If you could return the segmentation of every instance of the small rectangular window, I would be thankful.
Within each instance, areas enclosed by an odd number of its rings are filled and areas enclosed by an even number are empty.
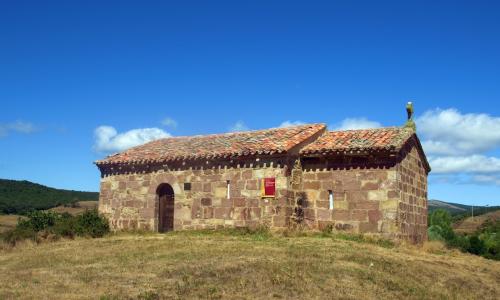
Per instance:
[[[191,183],[185,182],[184,185],[184,190],[186,191],[190,191],[191,189]]]
[[[227,180],[227,199],[230,199],[230,182],[231,181]]]
[[[333,191],[331,190],[329,190],[329,209],[332,210],[333,210],[334,206],[334,198]]]

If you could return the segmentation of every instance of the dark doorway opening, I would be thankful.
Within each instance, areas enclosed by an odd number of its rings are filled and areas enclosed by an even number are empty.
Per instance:
[[[168,184],[164,183],[159,186],[157,190],[158,200],[159,198],[158,205],[159,205],[158,210],[158,232],[166,232],[174,230],[174,192],[172,187]]]

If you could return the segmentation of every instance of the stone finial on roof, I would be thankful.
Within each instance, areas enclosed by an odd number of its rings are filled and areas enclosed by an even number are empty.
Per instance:
[[[405,127],[413,129],[415,132],[416,130],[416,125],[413,119],[414,110],[412,102],[408,102],[406,106],[406,109],[408,118],[405,124]]]

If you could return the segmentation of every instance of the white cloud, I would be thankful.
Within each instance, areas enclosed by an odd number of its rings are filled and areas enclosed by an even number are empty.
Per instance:
[[[304,125],[305,123],[301,121],[290,121],[288,120],[283,122],[277,127],[282,128],[295,126]]]
[[[346,130],[363,129],[378,128],[382,127],[382,124],[378,122],[369,120],[365,118],[346,118],[341,122],[339,126],[334,126],[332,127],[336,130]]]
[[[433,157],[429,157],[429,162],[431,166],[434,173],[460,173],[464,172],[469,173],[491,173],[500,172],[500,159],[495,157],[489,157],[481,155],[472,155],[468,156],[455,156]]]
[[[229,131],[232,132],[248,131],[249,129],[243,121],[237,121],[237,122],[230,127],[229,126]]]
[[[474,182],[481,184],[490,184],[499,185],[500,187],[500,176],[498,175],[477,175],[472,178]]]
[[[462,114],[457,110],[452,108],[444,110],[438,109],[428,111],[416,119],[418,132],[422,135],[424,141],[423,146],[427,153],[441,155],[468,155],[480,153],[491,150],[500,146],[500,118],[491,116],[486,114]]]
[[[178,122],[173,119],[169,117],[164,118],[161,122],[161,123],[164,127],[165,126],[173,128],[177,128]]]
[[[99,152],[117,152],[155,140],[172,136],[170,134],[158,128],[147,128],[135,129],[122,133],[118,133],[114,127],[108,126],[101,126],[96,128],[94,132],[95,140],[94,149]]]
[[[29,134],[37,131],[39,129],[32,123],[18,120],[14,122],[5,124],[0,124],[0,137],[6,136],[10,132],[15,132],[25,134]]]
[[[472,113],[464,114],[453,108],[447,109],[436,109],[428,111],[416,118],[417,128],[425,151],[427,155],[435,178],[456,184],[481,184],[500,185],[500,158],[488,155],[489,151],[499,150],[500,144],[500,118],[481,113]]]

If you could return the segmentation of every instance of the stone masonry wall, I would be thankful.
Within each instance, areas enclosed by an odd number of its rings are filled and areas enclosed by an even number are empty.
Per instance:
[[[320,164],[307,166],[303,174],[303,188],[307,201],[307,207],[305,211],[306,222],[309,226],[321,229],[330,224],[337,230],[358,233],[373,233],[380,234],[386,237],[394,237],[398,231],[396,220],[399,197],[396,168],[360,168],[332,169]],[[329,191],[333,192],[334,203],[333,209],[329,209]]]
[[[397,165],[397,174],[400,193],[400,201],[398,209],[398,215],[397,222],[400,229],[398,236],[400,238],[409,240],[415,243],[419,243],[427,239],[427,173],[424,167],[416,146],[406,150],[405,158]]]
[[[273,227],[286,227],[291,211],[288,204],[287,193],[288,185],[286,173],[287,167],[273,162],[263,162],[258,164],[242,167],[230,167],[222,165],[214,165],[204,168],[185,167],[173,170],[160,170],[151,173],[121,174],[106,176],[101,179],[101,191],[99,205],[99,210],[109,218],[111,226],[114,230],[131,229],[151,230],[156,231],[158,227],[158,198],[156,192],[159,185],[166,182],[171,185],[175,193],[174,224],[174,230],[212,228],[232,226],[255,226],[262,224]],[[276,199],[261,199],[260,180],[265,177],[276,177]],[[227,180],[230,180],[230,198],[227,200]],[[191,191],[185,191],[184,187],[185,182],[191,183]]]
[[[331,224],[337,230],[359,233],[368,233],[420,242],[426,239],[427,221],[427,173],[416,147],[407,147],[398,159],[335,158],[294,159],[290,158],[260,159],[242,163],[230,162],[208,163],[204,168],[197,164],[172,167],[160,166],[139,171],[132,168],[102,177],[99,210],[109,218],[113,230],[133,229],[158,231],[158,202],[157,189],[160,184],[169,183],[175,192],[174,230],[266,225],[275,228],[286,228],[297,224],[313,229],[322,229]],[[264,177],[276,177],[276,198],[262,198],[260,183]],[[329,190],[334,193],[334,209],[329,209]],[[230,180],[230,198],[227,200],[227,180]],[[191,183],[191,190],[184,190],[184,183]]]

